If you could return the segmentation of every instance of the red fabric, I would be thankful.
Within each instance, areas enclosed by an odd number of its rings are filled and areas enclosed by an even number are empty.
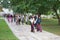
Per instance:
[[[37,31],[38,31],[42,32],[42,28],[40,24],[37,24]]]

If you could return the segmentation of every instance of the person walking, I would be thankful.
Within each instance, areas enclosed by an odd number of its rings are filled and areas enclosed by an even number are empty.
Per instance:
[[[16,19],[16,23],[17,25],[20,24],[21,19],[20,15],[17,15]]]
[[[11,22],[13,22],[13,15],[10,15],[11,19]]]
[[[34,17],[34,27],[37,28],[36,26],[37,24],[36,25],[37,19],[38,19],[36,15]]]
[[[13,18],[14,16],[14,22],[16,22],[16,15],[14,14]]]
[[[21,19],[22,24],[24,24],[24,14],[23,16],[22,14]]]
[[[30,20],[31,28],[31,32],[35,32],[34,29],[34,17],[31,17]]]
[[[12,22],[12,15],[10,14],[7,15],[8,22]]]
[[[37,24],[37,31],[43,32],[42,31],[41,22],[41,18],[39,14],[38,17],[36,24]]]
[[[25,20],[26,24],[28,24],[28,15],[26,15],[26,19]]]

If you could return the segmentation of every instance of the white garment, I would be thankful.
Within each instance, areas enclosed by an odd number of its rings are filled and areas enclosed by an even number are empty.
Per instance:
[[[34,20],[34,24],[38,21],[36,20],[38,19]]]
[[[27,15],[25,21],[27,22],[28,21],[28,17]]]
[[[31,18],[30,21],[32,24],[34,22],[34,18]]]
[[[18,20],[19,19],[22,17],[18,16]]]
[[[24,20],[24,15],[21,16],[21,21]]]

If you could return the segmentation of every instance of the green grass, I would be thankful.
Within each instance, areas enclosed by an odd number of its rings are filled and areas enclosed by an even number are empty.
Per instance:
[[[0,40],[18,40],[9,28],[5,21],[2,19],[0,19]]]
[[[41,22],[43,30],[50,32],[55,34],[60,35],[60,25],[59,27],[57,19],[42,19],[42,24]]]
[[[1,15],[0,18],[2,18]]]

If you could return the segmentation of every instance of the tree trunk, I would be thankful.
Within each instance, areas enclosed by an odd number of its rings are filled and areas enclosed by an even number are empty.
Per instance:
[[[60,26],[60,18],[57,12],[57,9],[54,8],[54,10],[58,19],[58,23]]]
[[[60,26],[60,18],[56,10],[56,15],[58,19],[58,23]]]
[[[60,18],[59,20],[59,26],[60,24]]]

